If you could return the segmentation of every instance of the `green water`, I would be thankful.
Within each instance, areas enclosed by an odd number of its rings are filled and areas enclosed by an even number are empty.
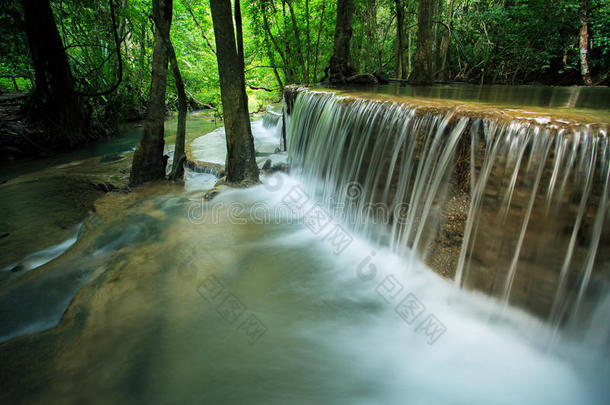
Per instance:
[[[548,112],[585,114],[597,120],[610,122],[610,87],[590,87],[574,86],[570,87],[552,86],[525,86],[452,84],[428,86],[415,86],[393,83],[388,85],[350,87],[349,89],[374,93],[382,95],[391,95],[405,97],[427,98],[437,100],[447,100],[481,104],[506,108],[526,109],[537,112],[544,111]]]
[[[346,404],[452,403],[456,404],[581,403],[595,401],[598,379],[574,373],[573,359],[545,349],[541,325],[524,314],[510,311],[488,322],[497,308],[491,300],[459,292],[418,262],[408,262],[358,237],[344,255],[336,255],[327,243],[293,218],[277,211],[283,196],[299,182],[285,175],[273,182],[281,188],[264,186],[222,194],[212,202],[201,202],[201,193],[185,193],[180,186],[163,183],[146,186],[129,195],[108,195],[98,202],[97,214],[87,222],[85,233],[69,251],[37,271],[33,271],[0,293],[1,336],[21,328],[47,329],[62,318],[59,327],[0,344],[0,377],[6,385],[0,396],[5,402],[85,403]],[[447,333],[430,345],[430,336],[400,318],[394,310],[395,303],[412,293],[445,325]],[[377,250],[373,263],[380,273],[371,279],[358,278],[357,272],[370,250]],[[392,304],[387,288],[388,277],[401,286],[401,295]],[[582,350],[577,346],[566,345],[562,350]],[[259,215],[266,206],[269,220]]]
[[[11,162],[0,162],[0,183],[24,174],[33,172],[54,166],[93,157],[99,157],[124,153],[134,150],[141,136],[142,130],[142,124],[127,124],[121,131],[119,136],[101,140],[85,147],[69,152],[46,158],[33,160],[25,162],[21,161]],[[187,142],[212,130],[223,123],[211,117],[206,113],[198,112],[187,115],[187,127],[186,138]],[[173,146],[175,139],[176,123],[177,119],[175,115],[167,119],[165,123],[165,140],[166,146]]]
[[[605,403],[608,352],[565,338],[549,346],[549,329],[535,318],[480,295],[458,290],[414,258],[408,260],[354,233],[348,249],[338,255],[325,239],[284,208],[284,197],[305,183],[296,175],[279,174],[250,189],[227,190],[211,201],[204,201],[205,190],[187,192],[181,184],[162,182],[142,186],[130,193],[110,193],[95,201],[95,211],[78,213],[83,224],[76,243],[55,259],[0,286],[0,403],[106,403],[313,404],[506,404],[525,403],[548,404]],[[52,167],[11,180],[0,189],[0,198],[21,199],[19,224],[33,241],[30,251],[46,247],[35,232],[44,220],[55,226],[60,211],[69,211],[70,196],[42,187],[58,168]],[[413,296],[426,307],[422,320],[433,316],[446,327],[442,335],[431,336],[419,321],[408,323],[399,315],[398,304]],[[190,117],[189,139],[210,126],[210,122],[197,124]],[[373,278],[358,276],[364,267],[377,269]],[[103,148],[95,156],[117,153]],[[40,204],[41,198],[59,202]],[[10,249],[0,243],[3,254]]]

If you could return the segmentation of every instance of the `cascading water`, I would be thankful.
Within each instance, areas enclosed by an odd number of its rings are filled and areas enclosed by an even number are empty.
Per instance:
[[[182,402],[292,404],[550,404],[603,404],[607,403],[609,295],[592,311],[589,289],[600,276],[599,252],[603,252],[608,178],[573,184],[596,173],[607,155],[586,155],[568,139],[533,132],[520,135],[521,124],[511,126],[500,120],[472,119],[461,110],[448,111],[320,94],[315,98],[300,94],[287,117],[294,173],[286,174],[276,168],[262,170],[261,185],[222,191],[209,200],[216,176],[206,172],[210,165],[195,166],[185,185],[153,182],[132,193],[110,193],[95,202],[96,212],[87,219],[75,244],[55,259],[2,286],[0,293],[0,378],[4,383],[0,396],[1,403],[44,402],[50,404],[71,402]],[[553,346],[547,344],[553,329],[535,317],[480,294],[457,290],[451,282],[436,275],[409,252],[416,251],[437,269],[457,268],[462,244],[469,247],[462,257],[464,285],[483,278],[474,265],[487,265],[487,249],[518,248],[508,239],[482,238],[483,233],[501,238],[494,221],[505,223],[521,253],[548,246],[531,239],[532,226],[558,216],[569,205],[569,217],[599,243],[597,253],[579,248],[581,231],[573,239],[573,252],[534,264],[553,263],[556,279],[564,270],[564,286],[548,292],[552,301],[559,290],[580,293],[569,277],[575,260],[590,265],[580,306],[593,314],[586,341],[560,332]],[[296,189],[312,194],[304,206],[308,210],[326,196],[330,207],[361,233],[349,232],[350,242],[339,255],[323,232],[316,232],[300,213],[287,209],[286,199]],[[259,166],[287,156],[279,152],[279,117],[252,122]],[[222,161],[223,130],[217,129],[188,145],[189,154],[202,162]],[[499,298],[510,281],[510,302],[521,288],[522,259],[512,268],[509,254],[497,258],[505,267],[496,277]],[[578,133],[591,152],[607,147],[601,140]],[[31,196],[36,183],[26,178],[17,183]],[[332,217],[328,229],[343,225],[342,218]],[[29,213],[41,207],[40,201],[32,199]],[[568,248],[574,231],[564,233]],[[585,204],[579,190],[590,190]],[[516,202],[529,214],[514,212]],[[462,236],[470,219],[469,240]],[[394,209],[390,213],[381,201],[389,201]],[[11,201],[7,186],[1,195]],[[530,209],[533,188],[538,190]]]
[[[458,285],[481,290],[510,304],[526,308],[558,326],[570,320],[572,326],[582,326],[578,309],[607,311],[608,279],[607,263],[610,259],[610,228],[608,224],[609,142],[604,125],[579,125],[563,120],[491,109],[473,111],[461,106],[447,107],[430,103],[410,104],[405,100],[344,96],[332,92],[307,90],[290,87],[285,92],[288,147],[293,169],[328,208],[343,215],[356,231],[390,246],[394,252],[404,255],[417,254],[432,267],[446,276],[453,277]]]

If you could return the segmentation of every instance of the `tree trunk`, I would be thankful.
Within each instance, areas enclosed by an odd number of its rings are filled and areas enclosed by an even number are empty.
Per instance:
[[[296,19],[292,2],[292,0],[288,0],[287,4],[289,8],[290,15],[293,28],[293,32],[295,39],[297,54],[298,59],[301,66],[301,77],[303,83],[307,83],[309,80],[301,43],[300,36],[300,31]]]
[[[334,38],[333,53],[330,60],[329,67],[330,79],[331,83],[345,83],[347,78],[353,75],[353,70],[351,66],[350,53],[350,42],[352,35],[352,30],[353,16],[355,9],[354,4],[354,0],[338,0],[337,5],[337,13]]]
[[[454,0],[450,0],[448,12],[448,18],[447,25],[444,30],[442,39],[441,40],[440,50],[441,54],[441,66],[440,70],[441,80],[447,80],[446,64],[451,41],[452,29],[453,16],[454,4]]]
[[[319,47],[321,35],[324,24],[324,15],[326,4],[326,2],[323,2],[322,5],[320,20],[319,25],[317,38],[316,42],[315,51],[313,71],[313,79],[314,83],[317,82],[317,73],[319,53]]]
[[[170,179],[175,180],[182,177],[183,171],[183,165],[185,158],[185,140],[187,108],[187,99],[184,85],[174,48],[170,38],[170,27],[163,19],[155,20],[156,29],[161,31],[163,38],[165,47],[175,81],[178,98],[178,111],[177,130],[175,144],[174,155]]]
[[[405,37],[404,32],[404,9],[403,0],[395,0],[396,11],[397,19],[397,29],[396,52],[396,66],[395,73],[397,78],[402,80],[402,79],[406,78],[406,68],[404,47],[404,41]]]
[[[166,161],[163,156],[164,142],[164,126],[165,104],[166,82],[168,66],[168,57],[165,45],[164,35],[161,30],[157,28],[154,34],[154,39],[150,95],[147,113],[142,135],[134,154],[130,179],[130,185],[134,186],[149,181],[164,178]],[[172,0],[153,0],[153,17],[155,21],[163,21],[170,29],[172,14]]]
[[[375,0],[367,0],[365,11],[365,16],[367,24],[367,45],[368,50],[365,55],[365,60],[366,66],[364,71],[375,71],[381,68],[380,67],[381,63],[376,63],[375,58],[376,57],[375,53],[379,54],[380,49],[378,41],[377,24],[377,8]]]
[[[407,72],[411,73],[412,69],[412,35],[411,30],[409,30],[408,37],[408,42],[407,61]]]
[[[286,55],[285,54],[279,45],[278,42],[272,33],[269,24],[269,19],[267,15],[266,6],[266,2],[262,1],[258,4],[260,4],[262,16],[263,27],[273,46],[278,53],[282,62],[283,66],[284,76],[286,82],[288,83],[292,82],[292,75],[289,68]],[[272,62],[270,56],[270,62]],[[281,82],[281,80],[278,81]]]
[[[275,77],[278,83],[279,88],[281,93],[282,92],[283,92],[284,85],[282,81],[281,77],[278,71],[272,47],[266,46],[267,55]],[[268,44],[269,42],[269,37],[267,33],[267,31],[265,31],[265,43]]]
[[[79,100],[74,88],[74,80],[61,38],[58,31],[50,5],[49,0],[22,0],[25,17],[25,27],[35,74],[35,86],[34,99],[47,129],[62,140],[66,140],[69,145],[74,146],[81,140],[86,132],[86,126],[80,107]]]
[[[310,83],[311,76],[310,75],[311,50],[310,36],[310,19],[309,4],[309,0],[305,0],[306,35],[306,75],[305,73],[307,83]]]
[[[226,171],[227,181],[231,183],[239,183],[245,180],[251,182],[258,182],[258,168],[256,164],[254,147],[247,107],[247,100],[245,88],[243,49],[243,42],[241,30],[241,16],[239,0],[235,1],[235,18],[237,33],[237,43],[233,23],[230,0],[210,0],[211,10],[215,36],[220,83],[225,125],[227,148]]]
[[[588,25],[588,18],[589,0],[581,0],[580,11],[580,43],[579,47],[580,55],[581,69],[581,73],[583,80],[584,84],[588,86],[592,85],[592,81],[588,61],[588,44],[589,40]]]
[[[409,82],[413,84],[428,85],[433,84],[435,75],[434,64],[435,57],[434,53],[435,43],[434,39],[433,16],[436,9],[435,4],[437,0],[419,0],[417,16],[418,33],[417,38],[417,46],[413,70],[409,77]]]

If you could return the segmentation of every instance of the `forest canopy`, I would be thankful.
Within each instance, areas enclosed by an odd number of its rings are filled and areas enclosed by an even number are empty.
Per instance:
[[[610,67],[610,3],[606,0],[419,0],[352,0],[354,9],[349,61],[354,73],[374,73],[377,77],[407,79],[414,68],[418,41],[418,8],[423,4],[431,10],[432,25],[427,35],[433,51],[434,80],[506,84],[584,84],[581,68],[582,11],[586,7],[588,63],[592,84],[607,84]],[[151,2],[143,0],[113,0],[116,23],[114,28],[109,2],[105,0],[51,0],[50,4],[74,79],[74,86],[79,92],[96,93],[111,88],[122,73],[118,89],[101,97],[88,99],[94,119],[113,127],[118,121],[140,117],[149,97],[154,27]],[[292,83],[316,83],[329,76],[325,72],[332,54],[338,2],[321,0],[259,0],[242,3],[244,40],[245,78],[249,98],[253,108],[279,99],[281,86]],[[209,1],[175,0],[173,6],[173,16],[170,34],[191,108],[210,107],[221,110],[219,82],[212,21]],[[0,91],[26,90],[33,87],[34,71],[25,31],[22,1],[4,0],[0,16]],[[169,74],[166,97],[168,109],[177,109],[177,93],[173,76]],[[115,28],[119,36],[122,65],[120,70],[113,37]]]

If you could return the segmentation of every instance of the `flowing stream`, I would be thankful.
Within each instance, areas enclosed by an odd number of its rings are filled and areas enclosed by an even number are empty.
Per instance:
[[[187,171],[186,187],[163,182],[144,186],[129,194],[110,193],[96,202],[96,211],[85,220],[77,242],[60,256],[0,288],[0,354],[11,369],[0,368],[0,375],[8,384],[0,399],[52,403],[111,402],[173,403],[358,404],[448,403],[453,404],[566,404],[605,403],[608,397],[610,353],[608,346],[608,295],[578,294],[584,284],[604,287],[588,269],[596,237],[602,247],[607,201],[607,181],[607,140],[578,129],[581,143],[536,129],[536,124],[524,128],[468,119],[456,114],[419,114],[416,108],[363,101],[346,103],[334,94],[298,94],[285,123],[291,172],[264,175],[260,186],[223,191],[210,201],[205,197],[215,178],[210,174]],[[590,311],[586,329],[581,335],[562,331],[554,318],[566,312],[553,296],[545,317],[522,301],[511,302],[511,290],[521,290],[512,258],[529,243],[525,217],[540,209],[566,222],[590,223],[585,250],[574,248],[580,279],[566,281],[568,290]],[[474,248],[488,220],[511,222],[517,243],[500,242],[491,255],[510,258],[499,273],[496,295],[458,287],[477,277],[472,262],[483,262]],[[441,277],[429,250],[449,201],[465,210],[462,241],[451,251],[453,274]],[[252,124],[260,161],[286,162],[281,146],[281,118],[274,114]],[[490,185],[500,154],[504,176],[497,193],[504,207],[511,201],[525,201],[518,211],[493,209],[492,217],[483,217],[485,180]],[[193,141],[190,152],[201,161],[223,164],[223,130],[216,130]],[[557,261],[556,280],[568,280],[570,256],[571,228]],[[455,177],[465,137],[474,147],[466,162],[473,162],[477,170]],[[574,186],[576,211],[562,218],[559,197]],[[384,203],[378,211],[371,210],[370,203]],[[540,174],[545,167],[550,166],[549,179]],[[534,257],[532,266],[542,264],[542,257]],[[473,186],[456,187],[465,179]],[[412,134],[428,133],[418,141]]]

